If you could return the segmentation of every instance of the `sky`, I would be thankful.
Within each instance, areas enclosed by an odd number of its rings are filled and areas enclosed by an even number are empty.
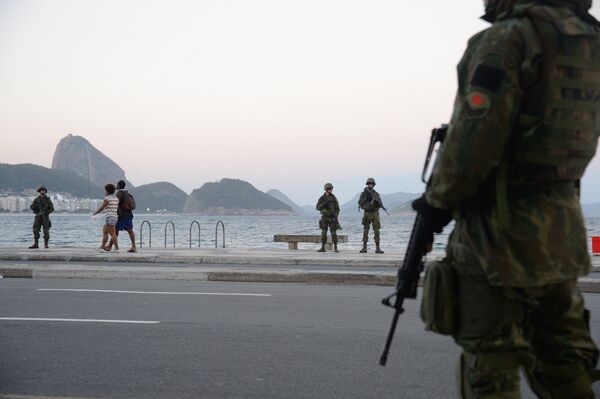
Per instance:
[[[170,180],[188,193],[206,182],[228,177],[246,180],[262,190],[277,188],[301,205],[315,203],[325,182],[331,181],[342,202],[361,190],[367,177],[376,177],[380,193],[423,191],[420,174],[431,128],[448,121],[456,88],[456,67],[470,36],[489,26],[480,19],[483,1],[313,0],[176,0],[170,1],[0,0],[0,163],[35,163],[49,168],[57,142],[69,133],[83,136],[122,167],[133,185]],[[600,160],[592,162],[583,183],[583,202],[600,202]],[[592,14],[600,17],[600,3],[592,7]]]

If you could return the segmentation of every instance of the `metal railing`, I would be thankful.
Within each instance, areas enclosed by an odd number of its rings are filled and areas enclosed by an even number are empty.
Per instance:
[[[174,249],[175,247],[175,226],[174,222],[169,220],[170,221],[167,221],[165,225],[164,236],[164,243],[165,249],[167,246],[167,230],[169,225],[173,226],[172,227],[173,245]]]
[[[141,225],[140,228],[140,248],[143,247],[143,228],[146,223],[148,225],[149,233],[149,245],[147,246],[151,247],[152,239],[152,230],[150,222],[148,220],[144,220]]]
[[[192,248],[192,230],[194,225],[197,225],[198,227],[198,248],[200,248],[201,236],[201,230],[200,223],[196,220],[195,220],[191,222],[189,232],[189,247]]]
[[[222,227],[223,242],[222,247],[225,248],[225,227],[223,222],[219,220],[216,224],[215,235],[215,248],[219,247],[218,246],[218,229],[220,223]]]

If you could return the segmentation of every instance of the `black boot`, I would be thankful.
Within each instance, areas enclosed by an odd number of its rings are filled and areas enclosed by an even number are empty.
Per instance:
[[[333,252],[337,253],[339,252],[338,250],[337,243],[334,243],[334,247]]]
[[[48,249],[49,248],[48,241],[49,240],[45,240],[44,243],[44,248]]]
[[[316,252],[325,252],[325,245],[326,244],[322,243],[321,248]]]
[[[29,246],[29,249],[37,249],[39,248],[38,241],[39,240],[35,239],[33,245]]]
[[[363,253],[367,253],[367,242],[363,242],[363,246],[361,250],[358,252]]]
[[[380,247],[379,243],[376,243],[376,248],[375,253],[379,254],[383,254],[385,252],[381,250]]]

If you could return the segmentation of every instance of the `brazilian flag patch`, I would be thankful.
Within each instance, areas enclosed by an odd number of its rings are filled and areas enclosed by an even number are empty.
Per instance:
[[[485,116],[491,104],[491,102],[489,98],[486,94],[479,91],[473,91],[466,96],[464,107],[466,113],[469,118],[479,118]]]

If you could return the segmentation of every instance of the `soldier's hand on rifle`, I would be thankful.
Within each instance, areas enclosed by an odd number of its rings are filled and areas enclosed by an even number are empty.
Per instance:
[[[431,251],[434,239],[433,234],[442,232],[444,227],[452,221],[453,217],[451,209],[441,209],[433,207],[426,202],[425,193],[420,197],[412,202],[412,208],[416,211],[420,213],[424,220],[427,228],[427,244],[428,242],[427,252]]]

